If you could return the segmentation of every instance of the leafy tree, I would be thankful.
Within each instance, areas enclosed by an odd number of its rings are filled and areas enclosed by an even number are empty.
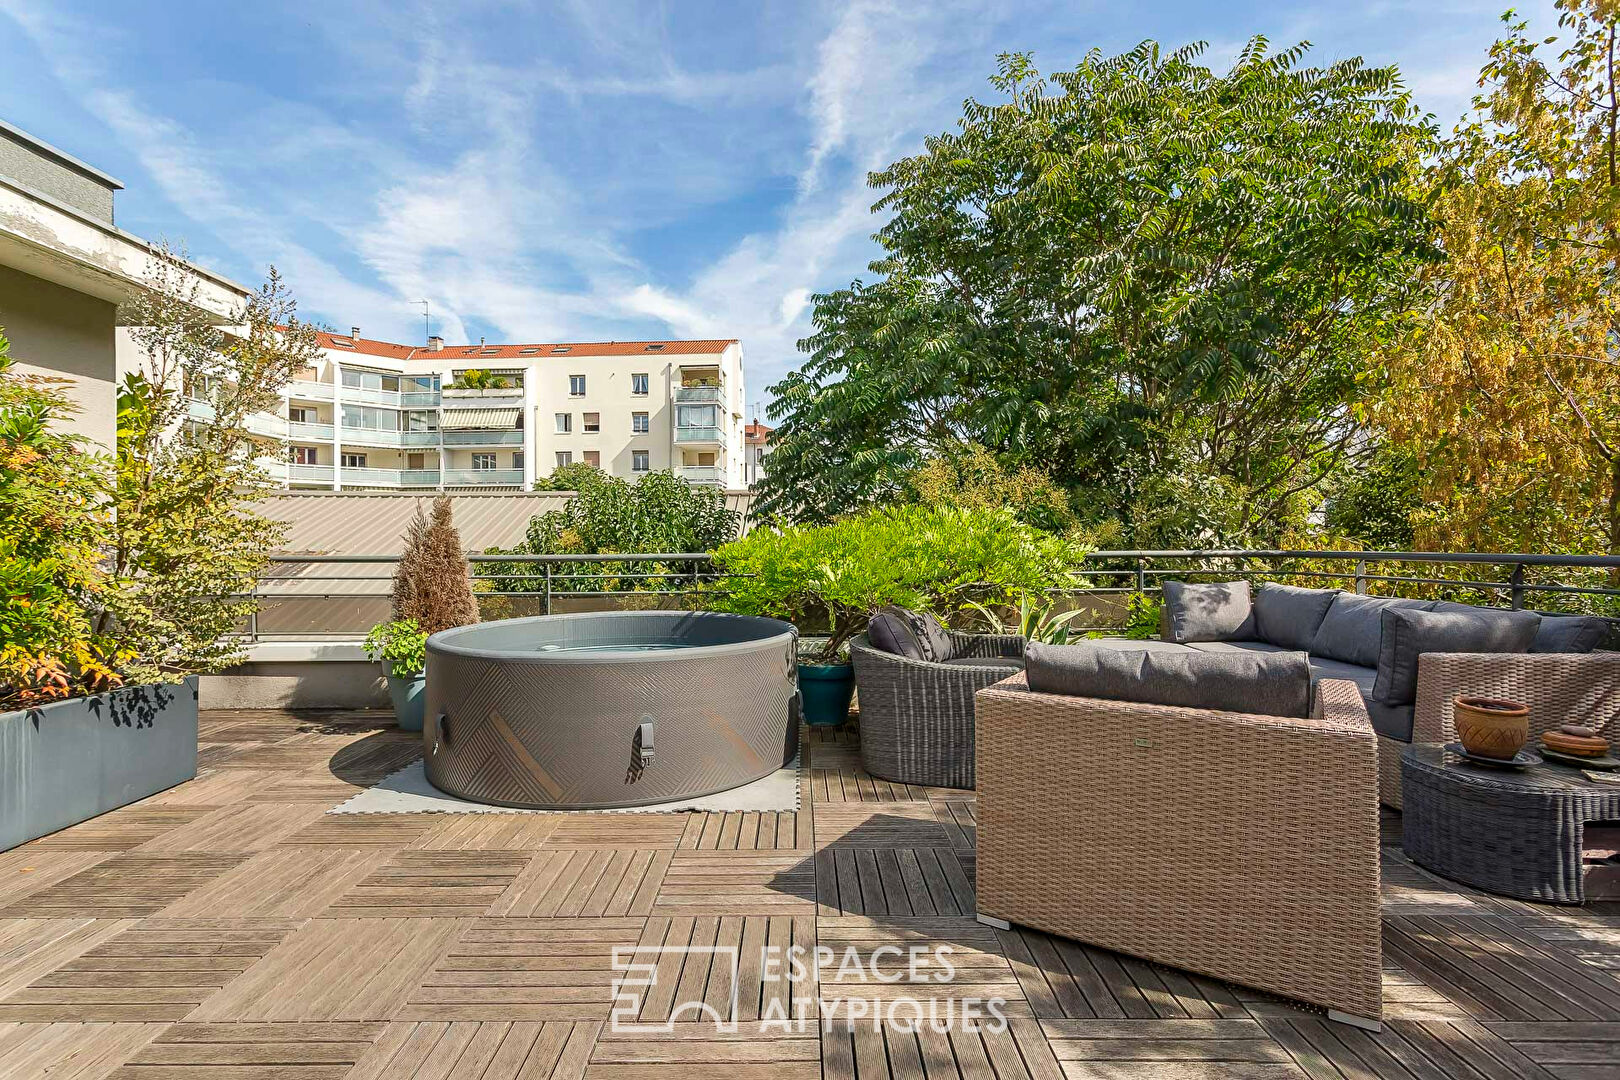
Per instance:
[[[723,491],[689,484],[668,472],[649,472],[633,482],[607,474],[594,467],[582,465],[562,468],[552,475],[576,493],[562,508],[532,517],[523,543],[509,550],[490,548],[488,554],[609,554],[706,552],[738,535],[739,516],[728,508]],[[555,580],[552,587],[558,591],[595,591],[625,588],[659,588],[669,580],[644,576],[672,571],[668,564],[638,561],[603,567],[607,575],[594,581]],[[532,565],[497,563],[486,565],[484,577],[502,591],[538,591],[543,588]]]
[[[943,453],[931,458],[905,478],[905,493],[923,505],[950,505],[980,509],[1007,508],[1021,521],[1055,533],[1073,528],[1078,522],[1066,492],[1039,470],[1029,465],[1005,467],[986,447],[968,444],[949,448]]]
[[[428,635],[447,629],[479,622],[481,616],[470,584],[469,566],[453,521],[452,500],[442,493],[433,500],[431,517],[424,512],[419,501],[414,518],[407,529],[405,547],[396,568],[392,592],[392,622],[373,629],[378,641],[388,638],[388,628],[410,623],[408,634]]]
[[[99,602],[105,584],[97,562],[109,522],[104,491],[108,466],[103,456],[87,451],[81,438],[54,430],[51,423],[72,413],[74,406],[53,379],[16,373],[6,337],[0,332],[0,712],[74,694],[118,685],[114,644],[94,634],[89,614]]]
[[[1606,0],[1557,0],[1566,46],[1554,57],[1546,55],[1554,39],[1533,40],[1509,12],[1507,36],[1492,46],[1472,112],[1443,145],[1434,177],[1441,241],[1449,258],[1426,277],[1433,296],[1421,322],[1389,354],[1389,377],[1374,418],[1416,457],[1425,497],[1437,506],[1418,521],[1418,542],[1427,548],[1620,552],[1620,323],[1615,268],[1620,252],[1620,183],[1616,68],[1617,8]]]
[[[1323,525],[1330,535],[1349,539],[1372,550],[1399,551],[1414,550],[1416,524],[1425,507],[1421,492],[1423,480],[1416,455],[1402,446],[1385,445],[1375,448],[1360,468],[1343,470],[1328,482],[1323,510]]]
[[[706,606],[725,611],[772,616],[806,627],[826,620],[831,635],[820,655],[825,659],[836,657],[849,639],[863,629],[871,612],[887,604],[930,610],[946,618],[961,611],[1003,606],[1075,584],[1074,568],[1085,553],[1060,538],[1019,521],[1007,510],[942,506],[903,506],[868,510],[823,526],[795,526],[780,530],[759,529],[714,551],[715,566],[727,576],[721,589],[706,595]]]
[[[603,476],[602,470],[597,466],[582,461],[572,463],[554,468],[548,476],[539,478],[535,482],[533,490],[540,491],[577,491],[592,485]]]
[[[1264,540],[1304,513],[1310,491],[1356,452],[1355,378],[1398,325],[1414,271],[1434,256],[1415,172],[1433,131],[1416,113],[1393,68],[1370,68],[1357,59],[1304,68],[1305,44],[1275,55],[1256,37],[1224,75],[1199,65],[1200,44],[1163,54],[1152,41],[1114,58],[1091,53],[1077,69],[1043,80],[1026,56],[1004,56],[993,82],[1004,101],[967,104],[956,131],[929,139],[924,151],[871,176],[889,220],[877,234],[886,254],[870,267],[877,278],[816,298],[806,366],[772,388],[780,418],[762,510],[813,522],[890,497],[924,461],[963,441],[984,445],[1008,467],[1035,466],[1079,493],[1076,505],[1132,525],[1142,542],[1174,542],[1177,522],[1132,510],[1156,485],[1230,502],[1221,530]]]
[[[263,569],[285,526],[252,510],[252,500],[270,486],[259,460],[279,451],[247,431],[248,416],[275,407],[279,389],[321,355],[314,331],[297,319],[295,306],[275,270],[232,319],[233,332],[218,327],[200,302],[200,281],[179,255],[166,248],[154,252],[144,289],[125,306],[124,319],[141,356],[141,370],[128,374],[119,388],[112,522],[105,566],[109,578],[97,630],[115,637],[125,655],[125,674],[142,682],[225,667],[239,656],[240,646],[229,637],[255,608],[243,594]]]

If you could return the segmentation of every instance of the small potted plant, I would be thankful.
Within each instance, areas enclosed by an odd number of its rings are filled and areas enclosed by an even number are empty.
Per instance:
[[[387,664],[388,686],[400,729],[420,732],[424,726],[425,692],[425,649],[427,638],[438,631],[481,621],[469,578],[469,566],[452,519],[451,499],[442,495],[434,499],[431,517],[419,507],[406,535],[405,546],[393,579],[391,620],[374,626],[365,643],[369,655]]]
[[[424,723],[425,659],[426,634],[412,618],[376,624],[365,639],[365,648],[369,657],[386,664],[388,690],[398,726],[405,731],[421,731]]]

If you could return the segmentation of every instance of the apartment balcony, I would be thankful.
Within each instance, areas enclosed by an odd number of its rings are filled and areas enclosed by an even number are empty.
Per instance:
[[[437,488],[441,472],[435,469],[403,469],[360,467],[344,467],[341,471],[341,477],[344,487],[420,488]]]
[[[522,487],[524,481],[524,471],[520,469],[452,469],[443,471],[443,482],[446,487],[478,486]]]
[[[517,407],[523,404],[524,391],[521,386],[490,389],[471,389],[449,388],[442,391],[441,396],[447,408],[451,405],[474,407]]]
[[[675,430],[675,443],[682,445],[719,445],[722,441],[722,433],[720,428],[716,426],[677,426]]]
[[[254,413],[245,418],[243,425],[247,431],[253,434],[280,439],[288,436],[288,423],[284,418],[268,413]],[[186,401],[186,416],[188,420],[203,424],[212,423],[217,415],[211,403],[189,397]]]
[[[395,408],[435,408],[441,404],[441,392],[425,390],[395,391],[362,387],[342,386],[341,401],[350,404],[361,404]],[[296,380],[288,384],[284,392],[291,400],[334,401],[334,384],[304,380]]]
[[[676,471],[678,475],[689,483],[698,486],[722,486],[724,482],[724,472],[720,466],[679,466]]]
[[[313,483],[331,486],[334,481],[334,467],[330,465],[311,465],[295,463],[290,463],[286,466],[285,479],[288,484]]]
[[[676,386],[673,392],[673,400],[678,404],[719,404],[722,400],[722,389],[718,386]]]
[[[332,401],[334,388],[332,384],[306,380],[294,380],[289,383],[283,391],[286,396],[293,399],[321,401]]]
[[[342,439],[345,445],[357,445],[391,447],[436,447],[440,445],[439,432],[434,430],[420,431],[402,431],[391,429],[376,429],[345,425],[342,428]]]
[[[507,430],[446,430],[441,433],[444,446],[523,446],[525,433],[521,430],[505,429]]]
[[[334,436],[334,428],[332,424],[326,423],[304,422],[288,422],[286,434],[289,439],[300,441],[309,441],[330,442]]]

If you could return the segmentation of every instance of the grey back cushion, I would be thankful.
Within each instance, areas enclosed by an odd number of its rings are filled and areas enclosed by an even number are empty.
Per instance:
[[[943,662],[951,659],[953,650],[948,633],[940,622],[930,614],[891,605],[880,609],[870,617],[868,625],[868,638],[878,649],[911,659],[932,662]]]
[[[1533,612],[1480,609],[1455,610],[1465,605],[1454,605],[1450,611],[1428,611],[1386,607],[1381,614],[1381,646],[1372,698],[1386,705],[1402,705],[1414,702],[1417,687],[1419,657],[1425,653],[1520,653],[1528,651],[1542,619]]]
[[[867,636],[872,645],[879,650],[914,660],[922,660],[922,649],[909,620],[887,609],[883,609],[871,615],[868,623]]]
[[[1310,700],[1310,669],[1305,652],[1264,653],[1217,653],[1101,648],[1091,645],[1049,645],[1031,642],[1027,650],[1025,668],[1030,689],[1035,692],[1244,713],[1296,717],[1308,716]]]
[[[1178,643],[1219,640],[1241,640],[1254,637],[1254,622],[1249,583],[1245,581],[1208,584],[1191,584],[1167,579],[1162,583],[1164,602],[1161,617],[1161,634],[1166,640]]]
[[[1543,616],[1538,630],[1529,651],[1535,653],[1590,653],[1608,636],[1610,625],[1607,619],[1587,616]]]
[[[1434,601],[1378,597],[1339,592],[1335,596],[1309,647],[1310,654],[1367,667],[1374,667],[1378,664],[1381,638],[1381,616],[1384,609],[1392,607],[1431,611]]]
[[[1287,648],[1308,651],[1321,624],[1339,591],[1335,589],[1311,589],[1268,583],[1262,583],[1253,598],[1256,636],[1260,640]]]

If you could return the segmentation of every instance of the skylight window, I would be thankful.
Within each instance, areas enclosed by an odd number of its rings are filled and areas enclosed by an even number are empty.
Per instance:
[[[540,350],[537,348],[525,348],[520,350],[519,355],[532,355],[537,354]]]
[[[665,348],[665,344],[648,344],[645,351],[658,351]]]
[[[567,353],[570,351],[571,347],[567,346],[557,346],[552,349],[553,355]]]

